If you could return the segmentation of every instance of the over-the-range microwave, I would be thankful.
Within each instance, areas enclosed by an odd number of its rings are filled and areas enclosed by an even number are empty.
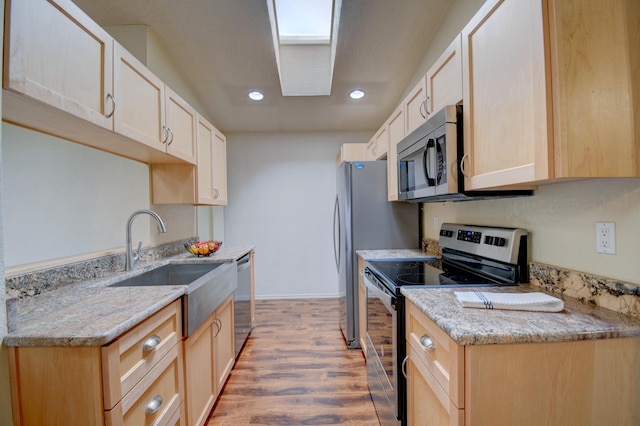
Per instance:
[[[528,190],[496,191],[465,191],[461,168],[461,163],[464,150],[463,144],[462,105],[449,105],[432,115],[428,120],[407,136],[397,146],[399,199],[411,202],[427,202],[460,201],[475,199],[532,195],[534,191]]]

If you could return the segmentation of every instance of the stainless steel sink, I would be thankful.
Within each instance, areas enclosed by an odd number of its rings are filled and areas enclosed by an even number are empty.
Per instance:
[[[212,314],[215,309],[237,288],[237,273],[236,262],[214,263],[182,264],[169,264],[120,281],[111,285],[111,287],[160,286],[169,285],[184,285],[188,286],[186,293],[182,299],[183,325],[183,335],[188,336],[195,331],[202,322]]]
[[[149,286],[166,285],[189,285],[193,283],[201,277],[224,264],[222,263],[204,263],[202,264],[168,264],[133,277],[120,281],[110,286],[115,287]]]

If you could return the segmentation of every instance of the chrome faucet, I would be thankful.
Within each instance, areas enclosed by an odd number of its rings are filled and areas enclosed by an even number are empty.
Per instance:
[[[133,221],[139,214],[147,214],[155,218],[158,223],[158,230],[159,234],[165,234],[167,231],[164,223],[158,214],[152,210],[143,209],[136,211],[129,217],[126,232],[126,260],[125,271],[131,271],[135,268],[135,263],[138,259],[142,243],[142,241],[139,242],[137,251],[134,255],[133,251],[131,237],[131,230]]]

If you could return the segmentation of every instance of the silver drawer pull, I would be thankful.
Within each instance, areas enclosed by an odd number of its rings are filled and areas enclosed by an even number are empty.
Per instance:
[[[143,352],[149,351],[154,349],[160,344],[161,340],[161,338],[157,335],[155,334],[151,336],[144,342],[143,347]]]
[[[158,411],[164,401],[160,395],[155,395],[148,403],[146,406],[145,414],[148,415],[152,414]]]
[[[424,334],[419,340],[422,345],[426,350],[431,351],[435,351],[436,347],[431,337],[426,334]]]

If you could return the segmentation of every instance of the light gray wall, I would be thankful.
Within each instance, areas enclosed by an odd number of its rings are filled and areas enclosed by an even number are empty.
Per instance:
[[[227,135],[228,153],[228,204],[225,210],[225,243],[230,245],[247,243],[256,245],[256,298],[275,298],[334,297],[338,295],[337,275],[333,251],[333,211],[336,193],[336,157],[341,144],[347,142],[366,142],[372,133],[323,133],[263,134],[247,133]]]

